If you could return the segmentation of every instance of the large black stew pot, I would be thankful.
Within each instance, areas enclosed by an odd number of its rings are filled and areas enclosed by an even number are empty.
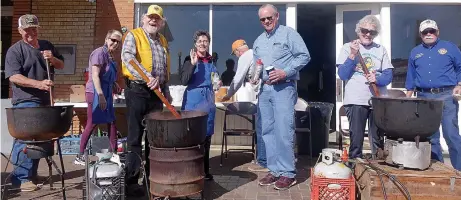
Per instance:
[[[13,108],[6,108],[8,129],[11,136],[17,139],[27,141],[44,141],[63,136],[70,128],[73,116],[73,106],[45,106],[41,107]]]
[[[386,135],[388,137],[396,139],[401,138],[405,140],[415,140],[418,135],[420,141],[425,141],[439,129],[441,121],[443,109],[443,100],[437,100],[414,98],[371,97],[371,105],[373,109],[373,114],[374,120],[378,128],[382,130]]]

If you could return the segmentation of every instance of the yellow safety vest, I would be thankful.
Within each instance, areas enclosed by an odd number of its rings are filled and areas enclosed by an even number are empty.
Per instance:
[[[136,58],[139,63],[150,73],[152,69],[152,53],[149,41],[146,34],[142,28],[137,28],[130,31],[133,35],[135,39],[136,45]],[[168,49],[168,42],[166,38],[162,34],[158,33],[159,35],[160,42],[166,54],[167,58],[167,72],[166,81],[170,80],[169,79],[170,73],[170,55]],[[131,80],[135,80],[134,76],[130,72],[122,61],[122,72],[124,76]],[[125,39],[126,34],[122,37],[122,45]]]

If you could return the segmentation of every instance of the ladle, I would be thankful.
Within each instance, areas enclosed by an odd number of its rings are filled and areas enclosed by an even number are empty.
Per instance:
[[[155,94],[160,98],[162,102],[166,105],[167,109],[171,111],[174,116],[178,119],[181,119],[181,116],[168,101],[162,94],[158,88],[156,89],[154,89]],[[147,76],[140,68],[133,59],[128,62],[133,66],[133,67],[142,77],[145,82],[149,82],[149,78]]]

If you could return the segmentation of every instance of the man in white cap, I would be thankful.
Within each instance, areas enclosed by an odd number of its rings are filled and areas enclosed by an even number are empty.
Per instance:
[[[416,91],[418,98],[437,99],[444,100],[444,106],[442,120],[442,125],[443,135],[448,145],[451,163],[455,169],[461,170],[461,137],[459,134],[458,115],[459,105],[458,100],[461,93],[461,54],[460,50],[455,44],[438,38],[440,31],[435,21],[427,19],[420,24],[419,32],[423,43],[412,49],[408,62],[408,69],[406,81],[407,97],[411,97]],[[432,151],[432,158],[437,160],[443,163],[443,157],[440,142],[440,133],[438,130],[430,139]]]
[[[18,31],[22,39],[14,44],[8,49],[5,60],[5,69],[6,77],[11,82],[12,92],[12,101],[13,107],[29,107],[50,106],[50,100],[49,89],[53,84],[52,77],[48,77],[47,72],[46,62],[49,62],[51,74],[54,72],[54,68],[59,69],[64,68],[63,57],[55,48],[51,42],[38,39],[39,21],[35,15],[26,14],[20,17],[18,21]],[[15,167],[11,181],[14,186],[19,186],[22,191],[33,191],[39,188],[32,182],[37,176],[37,172],[39,160],[33,160],[28,157],[22,152],[26,145],[17,141],[14,142],[11,160]]]

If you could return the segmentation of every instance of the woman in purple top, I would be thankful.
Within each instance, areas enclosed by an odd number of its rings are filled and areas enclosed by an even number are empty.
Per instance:
[[[81,137],[80,148],[80,152],[75,159],[74,164],[81,165],[85,165],[85,160],[83,154],[93,129],[99,124],[107,124],[108,126],[110,142],[110,151],[115,152],[117,143],[117,131],[115,125],[115,112],[113,106],[113,89],[115,89],[117,94],[120,92],[120,88],[116,83],[117,70],[114,58],[113,53],[119,46],[121,41],[122,35],[118,30],[110,30],[106,36],[104,45],[94,50],[91,54],[89,60],[89,78],[86,87],[86,101],[88,105],[87,112],[87,124]]]

